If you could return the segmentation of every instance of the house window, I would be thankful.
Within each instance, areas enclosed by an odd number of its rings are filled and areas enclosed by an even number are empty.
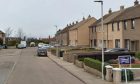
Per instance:
[[[126,31],[127,27],[127,21],[124,21],[124,28]]]
[[[94,39],[94,46],[97,46],[97,41],[98,40]]]
[[[115,42],[115,48],[120,48],[120,39],[116,39]]]
[[[112,23],[112,31],[114,31],[114,23]]]
[[[91,39],[90,43],[91,41],[90,45],[91,43],[91,47],[93,47],[93,41]]]
[[[96,33],[96,27],[95,25],[94,30]]]
[[[131,21],[131,29],[135,29],[135,20],[133,18]]]
[[[120,22],[117,22],[117,29],[119,32],[120,28],[120,24],[119,26]]]
[[[125,45],[125,49],[126,47],[129,51],[130,49],[130,40],[129,39],[125,39],[125,44],[124,42]]]
[[[94,27],[90,28],[92,29],[92,33],[93,33]]]
[[[95,32],[96,32],[96,26],[92,27],[92,33]]]

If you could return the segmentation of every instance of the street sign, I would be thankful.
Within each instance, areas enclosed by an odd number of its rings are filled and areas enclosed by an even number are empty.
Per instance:
[[[118,57],[119,61],[119,64],[131,64],[131,56],[129,55],[123,55],[125,56],[120,56]]]
[[[119,68],[121,68],[121,65],[129,65],[130,69],[131,67],[131,55],[126,55],[122,56],[118,56],[119,64]],[[126,84],[128,83],[127,76],[127,70],[128,69],[124,68],[125,72],[125,78]]]

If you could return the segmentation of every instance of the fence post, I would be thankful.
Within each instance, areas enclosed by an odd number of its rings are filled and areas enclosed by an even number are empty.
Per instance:
[[[114,84],[121,84],[121,69],[119,68],[113,68],[113,80]]]

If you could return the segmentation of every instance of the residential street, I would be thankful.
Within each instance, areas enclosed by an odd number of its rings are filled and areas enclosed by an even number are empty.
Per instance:
[[[14,49],[0,50],[0,84],[85,84],[78,79],[60,67],[47,57],[37,57],[36,54],[36,48],[28,48],[24,49]]]

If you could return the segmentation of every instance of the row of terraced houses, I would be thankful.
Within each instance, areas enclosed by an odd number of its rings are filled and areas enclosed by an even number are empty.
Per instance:
[[[104,41],[103,40],[104,45],[104,48],[126,48],[132,51],[139,51],[140,49],[140,8],[139,1],[135,0],[134,5],[128,8],[123,7],[125,6],[120,6],[120,9],[117,11],[112,11],[110,8],[107,15],[106,13],[103,17],[104,21],[103,26],[104,24],[104,29],[103,33],[104,33],[103,37]],[[89,15],[87,18],[84,18],[83,16],[83,20],[79,22],[78,21],[74,22],[71,24],[67,25],[64,29],[57,31],[56,35],[55,36],[58,43],[63,46],[76,46],[87,47],[96,48],[100,49],[102,46],[102,37],[101,22],[101,18],[97,20]]]

